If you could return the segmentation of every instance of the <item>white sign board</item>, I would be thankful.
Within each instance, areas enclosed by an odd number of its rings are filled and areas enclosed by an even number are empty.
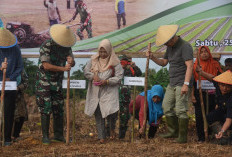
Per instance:
[[[210,90],[211,89],[215,89],[215,88],[213,83],[207,80],[201,80],[201,88],[203,89]],[[197,81],[197,89],[199,89],[199,81]]]
[[[124,85],[139,86],[144,86],[145,78],[143,77],[124,77]]]
[[[70,80],[70,88],[77,89],[85,89],[86,87],[86,80]],[[67,88],[67,80],[63,80],[62,83],[62,88]]]
[[[17,90],[17,82],[15,81],[6,81],[5,84],[5,90]],[[2,81],[0,81],[0,90],[2,90]]]

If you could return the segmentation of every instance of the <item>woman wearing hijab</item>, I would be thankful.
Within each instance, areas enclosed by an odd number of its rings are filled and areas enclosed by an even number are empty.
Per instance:
[[[205,141],[204,129],[203,116],[202,118],[201,104],[199,95],[199,91],[197,88],[197,83],[199,75],[198,74],[196,71],[196,68],[198,64],[198,63],[197,59],[194,64],[193,75],[194,73],[194,85],[192,95],[192,101],[195,107],[196,127],[197,129],[198,141],[201,142]],[[213,59],[209,49],[207,46],[201,46],[199,49],[198,53],[199,53],[200,64],[202,68],[202,70],[208,73],[214,75],[212,76],[216,76],[221,73],[222,73],[222,70],[218,62]],[[208,97],[209,103],[208,101],[209,106],[208,110],[209,112],[215,109],[216,104],[215,99],[215,90],[204,90],[202,91],[204,102],[205,105],[206,103],[207,91],[208,93]],[[203,77],[201,77],[201,80],[207,80]]]
[[[162,106],[162,102],[164,97],[164,93],[163,89],[161,85],[154,85],[151,90],[148,90],[147,95],[147,109],[148,107],[147,114],[147,118],[150,126],[148,136],[148,138],[154,138],[156,132],[158,127],[157,128],[158,123],[157,121],[163,114]],[[144,92],[142,92],[136,97],[135,110],[135,118],[139,120],[139,132],[141,135],[144,131],[143,122],[144,124]],[[129,106],[130,113],[133,114],[133,100],[132,100]]]
[[[106,137],[105,118],[107,121],[107,133],[112,137],[116,136],[114,134],[115,125],[117,117],[117,112],[119,109],[119,98],[118,91],[119,85],[123,76],[123,70],[120,61],[114,52],[111,44],[108,39],[105,39],[100,42],[98,49],[98,53],[92,56],[90,60],[85,67],[84,72],[85,77],[89,80],[87,94],[86,98],[85,113],[90,116],[95,115],[96,124],[98,132],[98,138],[100,139],[100,143],[104,143],[104,140]]]

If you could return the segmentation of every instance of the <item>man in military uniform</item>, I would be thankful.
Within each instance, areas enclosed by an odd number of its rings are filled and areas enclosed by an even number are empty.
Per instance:
[[[121,139],[125,138],[125,136],[127,129],[127,125],[129,118],[130,120],[129,107],[131,96],[130,87],[125,85],[124,84],[124,79],[122,79],[122,82],[120,87],[119,88],[119,96],[120,110],[120,114],[119,119],[120,117],[119,137]],[[124,55],[120,55],[119,58],[121,62],[121,64],[124,70],[124,78],[125,76],[130,77],[141,76],[142,74],[142,73],[139,67],[137,67],[133,61],[132,63],[130,59],[128,56]]]
[[[71,47],[75,44],[76,40],[75,35],[70,28],[60,24],[55,24],[50,29],[50,35],[52,39],[44,42],[40,49],[40,57],[39,57],[36,86],[36,99],[39,110],[41,114],[41,121],[43,137],[42,140],[43,144],[50,144],[49,136],[49,132],[50,114],[53,113],[54,131],[54,140],[57,141],[65,142],[63,134],[63,112],[64,101],[62,91],[62,83],[64,71],[70,71],[71,67],[75,66],[74,58]]]
[[[87,7],[85,3],[84,4],[83,0],[77,0],[77,5],[76,10],[73,15],[73,16],[69,22],[73,21],[73,19],[74,21],[79,12],[80,16],[80,24],[77,30],[77,35],[79,36],[80,40],[83,40],[84,38],[83,33],[82,33],[85,28],[88,34],[88,38],[92,38],[92,22],[90,14],[87,9]]]

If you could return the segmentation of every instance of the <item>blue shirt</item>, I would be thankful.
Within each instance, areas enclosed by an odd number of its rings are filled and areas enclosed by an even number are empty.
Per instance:
[[[116,11],[118,11],[118,15],[119,14],[125,13],[125,0],[116,0]]]
[[[3,63],[6,56],[7,60],[7,65],[6,78],[10,78],[10,81],[16,81],[16,79],[21,73],[23,69],[23,63],[21,53],[19,46],[17,46],[17,45],[10,48],[0,48],[0,68],[2,64],[2,61]],[[3,77],[3,71],[0,71],[0,81],[2,81]]]

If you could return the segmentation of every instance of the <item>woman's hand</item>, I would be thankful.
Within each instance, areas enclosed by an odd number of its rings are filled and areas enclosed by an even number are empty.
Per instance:
[[[139,129],[139,133],[142,134],[144,133],[144,127],[142,127]]]
[[[218,140],[219,139],[222,137],[223,133],[221,130],[220,132],[217,133],[219,134],[215,134],[215,136]]]
[[[100,81],[102,86],[104,86],[108,84],[108,80],[102,80]]]
[[[94,73],[93,80],[95,82],[100,82],[100,80],[97,74],[98,73]]]
[[[197,65],[196,68],[196,72],[201,74],[202,70],[201,66]]]

